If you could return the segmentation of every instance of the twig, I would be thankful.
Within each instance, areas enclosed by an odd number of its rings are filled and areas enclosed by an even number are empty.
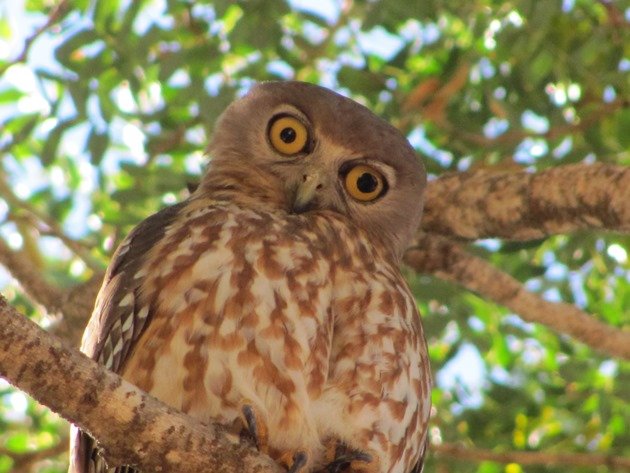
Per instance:
[[[61,301],[61,313],[63,317],[60,323],[50,328],[48,331],[68,341],[74,346],[79,346],[83,330],[92,312],[97,294],[102,282],[104,274],[99,272],[87,281],[71,288],[63,291]]]
[[[65,246],[82,259],[89,268],[97,272],[102,271],[102,266],[95,257],[91,255],[87,244],[69,238],[61,228],[58,223],[45,213],[41,211],[29,203],[17,197],[6,181],[6,176],[0,172],[0,196],[5,199],[14,213],[16,208],[24,211],[30,220],[29,223],[39,230],[38,225],[44,225],[51,234],[60,239]]]
[[[83,329],[92,311],[95,299],[102,280],[103,274],[99,272],[88,281],[69,289],[63,290],[49,283],[42,277],[42,273],[30,260],[25,254],[11,250],[4,240],[0,239],[0,262],[12,275],[16,279],[27,294],[36,302],[42,305],[49,314],[63,314],[61,321],[53,326],[49,331],[78,346]]]
[[[630,331],[619,330],[600,322],[593,316],[568,303],[546,301],[537,295],[526,290],[519,281],[485,261],[466,252],[457,244],[445,238],[434,235],[423,234],[419,236],[414,247],[410,248],[405,255],[405,262],[417,271],[433,274],[443,279],[460,284],[468,289],[509,308],[527,321],[542,324],[560,333],[567,334],[599,351],[618,358],[630,359]]]
[[[230,473],[254,471],[261,473],[280,473],[284,471],[268,457],[258,452],[253,446],[239,443],[239,439],[230,437],[219,426],[206,425],[171,408],[140,390],[79,352],[64,345],[60,340],[44,331],[10,306],[4,297],[0,297],[0,376],[81,428],[92,433],[105,449],[107,458],[113,465],[127,463],[146,471],[177,472],[188,473],[207,471]]]
[[[4,73],[8,68],[15,64],[26,61],[30,49],[32,45],[37,39],[38,37],[46,31],[53,25],[65,17],[70,10],[68,0],[61,0],[52,10],[48,17],[47,21],[33,32],[25,41],[22,51],[11,61],[0,67],[0,75]]]
[[[627,471],[630,466],[630,458],[592,453],[563,453],[524,451],[497,452],[492,450],[466,447],[454,444],[445,443],[431,446],[428,451],[433,453],[439,458],[452,458],[463,461],[472,461],[476,462],[489,461],[506,464],[513,463],[524,465],[542,465],[549,466],[556,465],[564,467],[572,466],[581,467],[599,467],[604,466],[610,469]]]
[[[571,135],[579,134],[590,128],[607,116],[618,110],[629,106],[629,102],[623,99],[619,99],[608,103],[598,103],[599,107],[588,115],[583,117],[579,122],[559,125],[551,128],[545,133],[537,133],[525,130],[517,129],[506,133],[494,138],[490,138],[480,134],[468,132],[452,124],[442,124],[448,132],[479,147],[484,147],[500,145],[515,145],[527,138],[542,138],[547,140],[551,140]]]
[[[61,310],[62,292],[57,288],[47,283],[42,276],[41,271],[32,264],[28,257],[20,253],[12,251],[4,241],[0,238],[0,263],[7,268],[14,278],[18,280],[28,295],[34,300],[41,304],[51,313],[56,313]]]

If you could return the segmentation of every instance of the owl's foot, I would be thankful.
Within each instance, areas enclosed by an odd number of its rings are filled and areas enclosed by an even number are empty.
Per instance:
[[[244,403],[241,409],[242,415],[246,425],[245,435],[253,441],[259,451],[268,455],[272,454],[268,445],[268,429],[266,424],[256,409],[250,403]],[[287,468],[287,473],[303,473],[308,460],[308,455],[302,451],[296,451],[292,452],[288,451],[281,454],[278,460],[279,464]]]
[[[299,473],[303,471],[306,465],[308,460],[308,455],[302,451],[298,451],[293,453],[287,452],[283,453],[277,462],[287,468],[287,473]]]
[[[329,462],[321,471],[321,473],[361,472],[369,472],[376,471],[377,466],[372,463],[372,456],[365,452],[352,449],[340,442],[336,442],[328,446],[326,457]]]
[[[259,451],[268,455],[268,430],[266,424],[262,419],[253,406],[249,404],[244,404],[242,407],[242,413],[247,425],[247,432],[254,442]]]

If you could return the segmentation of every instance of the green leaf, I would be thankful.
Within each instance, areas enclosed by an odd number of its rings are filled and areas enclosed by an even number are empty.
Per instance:
[[[109,137],[108,133],[101,133],[96,130],[96,128],[92,128],[88,138],[88,150],[90,154],[90,160],[93,165],[99,165],[107,148],[109,144]]]
[[[99,39],[99,37],[93,29],[87,28],[79,31],[65,40],[55,51],[55,57],[61,64],[71,69],[73,69],[76,62],[83,59],[79,56],[73,56],[74,53],[82,47]],[[101,4],[105,2],[97,2]]]
[[[13,452],[19,453],[23,453],[28,449],[28,445],[29,437],[27,432],[16,432],[18,433],[11,434],[4,444],[6,448]]]
[[[68,120],[59,122],[48,135],[45,140],[43,148],[40,157],[41,161],[44,166],[51,164],[56,157],[59,144],[62,137],[66,130],[76,124],[76,119],[70,119]]]
[[[338,76],[338,80],[343,87],[347,87],[357,93],[367,96],[371,96],[376,93],[382,91],[385,87],[385,80],[380,74],[376,74],[365,70],[360,70],[345,66],[340,69]]]
[[[0,38],[6,39],[10,39],[12,35],[12,32],[10,24],[7,18],[0,16]]]
[[[4,103],[15,104],[18,100],[26,95],[25,93],[17,89],[12,88],[8,88],[0,91],[0,103]]]

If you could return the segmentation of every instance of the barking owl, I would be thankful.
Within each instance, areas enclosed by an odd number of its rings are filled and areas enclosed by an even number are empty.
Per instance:
[[[401,256],[419,224],[426,177],[423,166],[404,137],[397,130],[354,101],[318,86],[297,82],[271,82],[257,85],[243,98],[233,103],[219,119],[209,151],[210,164],[197,189],[183,202],[151,216],[135,228],[118,249],[109,267],[81,348],[89,356],[171,406],[205,422],[218,422],[253,440],[260,450],[285,466],[290,473],[359,471],[374,473],[409,473],[421,470],[430,408],[430,375],[426,345],[416,304],[398,268]],[[70,472],[133,471],[129,466],[108,470],[93,438],[74,429]]]

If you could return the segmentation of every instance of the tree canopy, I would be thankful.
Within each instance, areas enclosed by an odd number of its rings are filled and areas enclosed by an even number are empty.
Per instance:
[[[205,148],[221,110],[257,81],[295,79],[324,85],[352,97],[401,130],[423,158],[430,177],[424,223],[406,257],[405,271],[422,314],[434,372],[433,415],[426,471],[486,473],[627,471],[630,467],[630,264],[628,257],[630,219],[630,5],[622,1],[565,0],[561,1],[295,0],[203,1],[31,0],[0,3],[0,255],[2,292],[12,306],[48,330],[77,344],[103,273],[116,246],[136,224],[159,209],[186,198],[188,185],[197,182],[206,162]],[[66,469],[67,422],[0,379],[0,471],[60,471]]]

